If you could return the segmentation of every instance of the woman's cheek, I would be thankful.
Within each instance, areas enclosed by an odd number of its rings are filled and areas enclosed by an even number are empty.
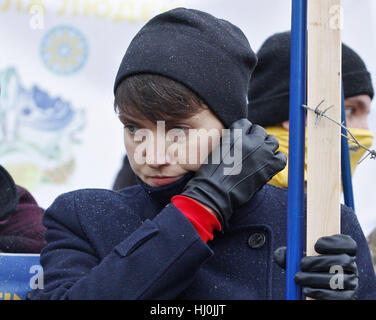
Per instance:
[[[124,143],[127,155],[131,166],[133,170],[136,174],[138,173],[138,169],[140,166],[137,162],[135,156],[136,151],[136,146],[134,142],[129,136],[129,134],[125,133],[124,134]]]
[[[187,171],[191,171],[195,172],[198,171],[201,166],[200,164],[184,164],[186,165],[181,165],[181,169],[182,168]]]
[[[194,139],[189,139],[187,146],[188,163],[190,171],[196,171],[200,168],[203,163],[207,163],[207,159],[209,154],[216,148],[220,141],[220,136],[208,136],[204,135]]]

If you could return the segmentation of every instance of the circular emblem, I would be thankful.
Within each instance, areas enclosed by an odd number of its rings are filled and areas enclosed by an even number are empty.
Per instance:
[[[70,75],[80,70],[86,62],[88,55],[88,45],[85,37],[78,29],[68,26],[57,26],[47,32],[47,33],[42,40],[40,50],[42,61],[49,70],[60,75]]]

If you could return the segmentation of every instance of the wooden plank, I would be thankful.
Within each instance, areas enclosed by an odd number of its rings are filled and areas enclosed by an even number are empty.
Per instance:
[[[341,144],[340,127],[324,117],[316,124],[316,113],[307,110],[307,228],[306,249],[307,255],[317,255],[314,249],[314,245],[319,237],[340,233],[340,186]],[[331,109],[326,112],[327,115],[341,123],[341,21],[340,10],[341,0],[308,0],[307,23],[308,32],[307,75],[307,105],[314,109],[322,100],[326,101],[319,107],[322,112],[328,107],[334,105]]]

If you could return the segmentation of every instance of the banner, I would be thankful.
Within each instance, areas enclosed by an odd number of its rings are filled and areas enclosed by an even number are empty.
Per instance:
[[[0,0],[0,79],[0,163],[10,172],[16,183],[26,188],[33,194],[40,205],[45,208],[61,193],[76,189],[96,187],[111,188],[125,152],[123,145],[123,129],[113,109],[113,84],[118,66],[131,39],[144,23],[157,14],[185,4],[179,0],[105,0],[101,1],[93,0]]]
[[[43,269],[39,262],[39,254],[14,254],[0,253],[0,300],[25,300],[27,297],[27,293],[34,289],[43,289]]]

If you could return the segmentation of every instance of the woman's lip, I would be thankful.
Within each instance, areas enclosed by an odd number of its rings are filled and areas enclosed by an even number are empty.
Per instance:
[[[167,176],[153,176],[155,177],[150,177],[153,183],[156,185],[160,186],[168,184],[173,182],[180,178],[180,176],[175,176],[171,177]]]

